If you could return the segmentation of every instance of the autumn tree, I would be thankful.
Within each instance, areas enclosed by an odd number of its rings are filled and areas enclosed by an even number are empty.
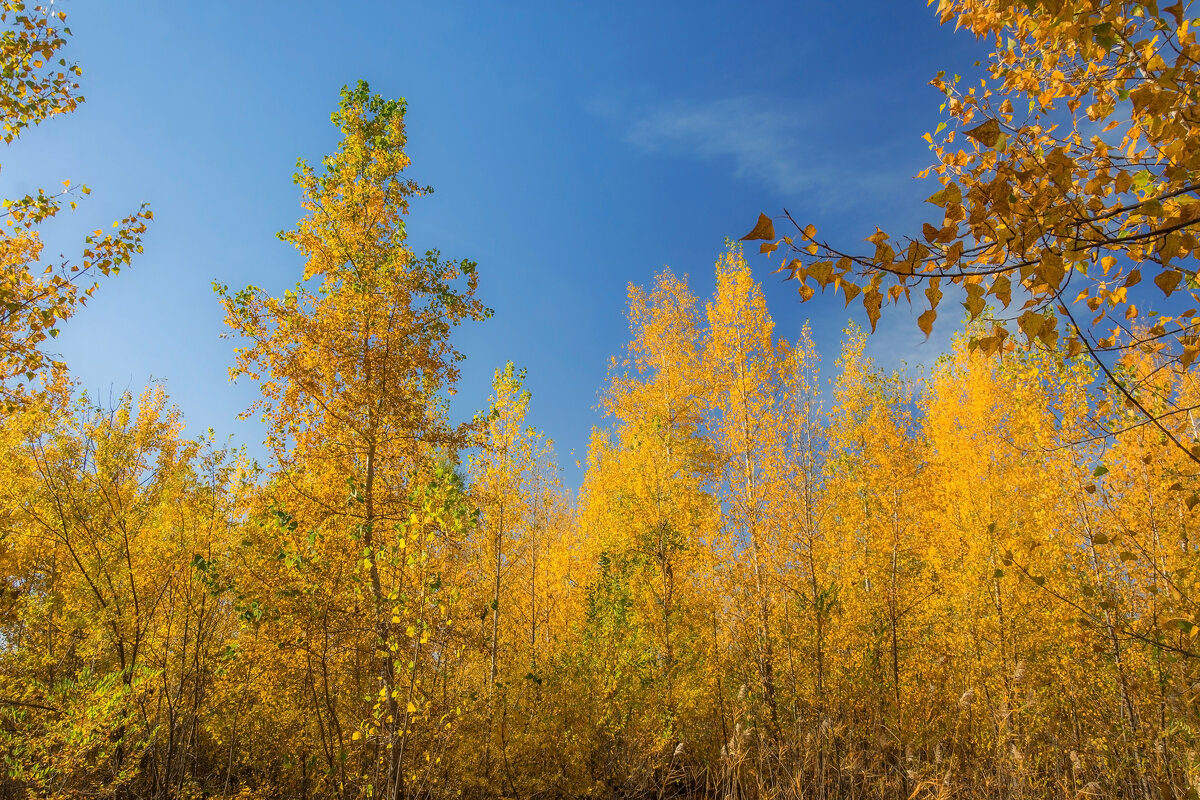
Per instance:
[[[708,326],[704,356],[705,369],[710,377],[705,398],[721,467],[721,501],[726,508],[724,558],[745,574],[735,584],[739,595],[731,610],[744,616],[753,644],[749,654],[758,668],[756,678],[768,735],[778,739],[780,729],[776,644],[777,584],[775,578],[782,528],[775,512],[775,502],[784,492],[785,431],[778,411],[792,364],[787,343],[776,340],[773,321],[767,310],[761,287],[755,282],[738,246],[732,248],[717,261],[715,297],[706,307]]]
[[[602,403],[612,427],[593,432],[579,504],[579,529],[587,548],[585,562],[591,569],[584,635],[578,646],[579,679],[593,685],[588,698],[600,720],[593,746],[608,778],[630,788],[651,787],[685,765],[715,757],[720,747],[720,716],[712,701],[724,689],[709,670],[716,646],[713,553],[716,520],[713,487],[714,456],[704,417],[701,317],[695,297],[684,279],[666,270],[647,288],[630,286],[628,296],[629,342],[622,358],[614,359]]]
[[[61,255],[56,261],[44,259],[40,226],[60,214],[64,208],[75,209],[78,198],[91,192],[87,186],[72,187],[70,180],[62,180],[62,190],[39,189],[33,194],[3,200],[5,229],[0,230],[0,399],[9,410],[26,396],[32,382],[52,366],[63,366],[45,348],[46,341],[58,335],[61,323],[71,317],[97,288],[99,278],[115,274],[142,250],[141,237],[152,214],[146,206],[116,222],[108,233],[98,229],[86,237],[81,257],[73,260]],[[59,55],[70,33],[64,12],[36,6],[29,9],[21,0],[7,0],[0,5],[0,114],[3,128],[0,138],[8,145],[29,128],[76,109],[83,99],[79,92],[80,68]]]
[[[912,384],[901,375],[882,372],[865,353],[865,337],[861,330],[851,330],[845,341],[833,390],[835,406],[831,413],[829,464],[832,470],[825,487],[829,512],[836,522],[836,569],[840,586],[839,599],[849,630],[842,632],[853,643],[840,669],[842,680],[865,681],[876,686],[868,705],[859,705],[848,697],[842,702],[856,706],[860,725],[879,738],[881,759],[907,795],[911,790],[905,761],[918,728],[912,719],[913,657],[912,639],[927,617],[930,597],[938,591],[938,575],[929,567],[931,543],[922,527],[925,481],[920,480],[926,457],[911,414]]]
[[[193,556],[225,549],[231,534],[240,479],[238,459],[207,442],[184,439],[179,411],[168,406],[162,387],[152,387],[136,398],[127,393],[111,408],[96,407],[85,397],[69,402],[69,385],[62,382],[52,396],[28,405],[5,423],[1,532],[10,546],[8,608],[0,633],[6,645],[0,657],[0,710],[5,724],[0,739],[5,771],[1,785],[40,794],[136,792],[163,799],[202,777],[208,698],[216,677],[219,655],[232,631],[229,619],[192,568]]]
[[[411,199],[427,191],[406,177],[404,100],[384,100],[362,83],[343,90],[339,110],[331,116],[343,137],[337,151],[324,158],[319,171],[301,160],[295,177],[305,213],[295,230],[279,234],[305,257],[304,282],[277,299],[254,287],[233,293],[218,286],[232,333],[243,341],[232,374],[258,380],[263,394],[251,409],[264,415],[273,465],[273,487],[264,499],[263,514],[286,514],[285,527],[302,543],[310,539],[349,584],[334,585],[353,594],[361,587],[362,601],[340,601],[322,614],[324,632],[339,630],[331,656],[342,665],[361,646],[373,655],[377,703],[372,722],[344,718],[328,766],[339,773],[350,740],[365,742],[363,782],[388,799],[408,793],[404,786],[430,778],[405,769],[417,756],[411,745],[415,728],[432,737],[441,729],[440,712],[429,710],[437,682],[455,650],[450,631],[450,567],[470,516],[451,463],[467,432],[446,420],[445,393],[458,380],[460,355],[448,337],[457,324],[489,314],[474,295],[477,279],[472,261],[444,261],[436,251],[419,257],[407,247],[404,219]],[[353,644],[355,621],[344,614],[362,615],[365,641]],[[362,682],[349,689],[361,698]]]
[[[510,792],[514,789],[516,753],[531,750],[525,741],[510,754],[511,741],[518,732],[528,736],[528,726],[537,718],[537,689],[542,681],[538,651],[547,644],[545,631],[538,631],[547,615],[545,591],[547,548],[557,531],[552,518],[561,501],[551,443],[526,422],[531,395],[524,387],[525,373],[510,362],[495,372],[488,413],[480,415],[479,449],[469,458],[468,475],[472,497],[479,510],[479,527],[474,545],[477,573],[475,601],[480,608],[481,638],[486,656],[481,685],[487,699],[481,778],[487,785],[500,779]]]
[[[1176,369],[1186,369],[1198,356],[1196,272],[1200,249],[1200,119],[1195,112],[1200,84],[1200,53],[1189,8],[1182,1],[1161,9],[1156,2],[1067,0],[1061,2],[1015,3],[992,0],[938,0],[938,17],[993,44],[985,76],[977,83],[941,74],[931,82],[944,94],[945,120],[927,137],[936,160],[927,172],[940,186],[928,200],[940,210],[918,233],[894,234],[878,230],[867,238],[875,250],[859,254],[821,239],[814,226],[795,223],[795,232],[777,240],[772,220],[763,215],[748,239],[764,239],[763,252],[784,246],[783,272],[796,281],[804,301],[829,285],[863,304],[873,329],[884,304],[912,300],[912,290],[922,288],[926,307],[917,324],[928,335],[947,287],[955,287],[971,317],[990,320],[971,340],[988,354],[1012,347],[1017,331],[1024,341],[1051,348],[1061,337],[1069,354],[1087,353],[1119,392],[1171,439],[1177,434],[1159,421],[1164,414],[1184,413],[1178,404],[1149,414],[1147,394],[1113,374],[1119,354],[1134,346],[1161,354]],[[1189,438],[1174,443],[1186,451],[1193,443]],[[999,310],[985,311],[990,299]]]
[[[1076,520],[1077,542],[1063,557],[1059,574],[1047,577],[1046,587],[1054,592],[1058,605],[1072,612],[1081,637],[1087,637],[1096,653],[1103,655],[1104,690],[1091,705],[1098,720],[1121,745],[1117,753],[1094,753],[1089,773],[1130,792],[1151,793],[1153,785],[1175,785],[1171,752],[1179,746],[1178,732],[1191,730],[1196,718],[1177,703],[1182,685],[1193,683],[1200,672],[1195,573],[1196,549],[1192,543],[1196,501],[1192,461],[1162,431],[1146,424],[1139,410],[1122,401],[1117,388],[1109,387],[1103,409],[1089,409],[1089,414],[1102,414],[1105,426],[1119,433],[1072,449],[1071,509]],[[1164,355],[1134,350],[1125,353],[1117,364],[1120,378],[1145,390],[1146,408],[1180,439],[1196,435],[1189,417],[1164,413],[1175,401],[1191,407],[1196,402],[1194,368],[1180,373],[1168,368]]]
[[[779,480],[790,489],[776,495],[772,513],[779,530],[779,572],[775,580],[781,586],[779,632],[781,662],[785,667],[781,679],[793,750],[806,730],[828,731],[830,717],[829,686],[830,642],[840,589],[836,576],[838,558],[828,516],[832,497],[826,487],[830,420],[823,404],[819,355],[807,324],[786,353],[787,363],[780,367],[781,386],[775,412],[783,441]],[[827,752],[820,741],[807,749],[815,758],[813,779],[821,782],[828,765]]]
[[[659,617],[651,623],[658,646],[667,735],[695,735],[676,729],[698,724],[694,717],[683,723],[679,718],[683,706],[686,718],[695,715],[694,701],[679,685],[681,676],[696,669],[696,650],[704,648],[699,626],[703,606],[697,603],[703,588],[698,582],[708,560],[704,553],[712,538],[712,473],[715,454],[704,421],[702,345],[697,302],[684,279],[666,271],[658,275],[650,290],[630,286],[628,310],[631,337],[624,360],[613,365],[622,371],[612,374],[604,401],[605,412],[616,422],[628,482],[613,484],[634,550],[651,566],[649,589]]]

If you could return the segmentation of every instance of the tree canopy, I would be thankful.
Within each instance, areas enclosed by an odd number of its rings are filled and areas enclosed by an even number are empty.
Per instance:
[[[944,94],[943,119],[926,137],[935,160],[921,175],[939,184],[927,201],[938,209],[918,234],[875,231],[866,239],[875,249],[857,252],[821,238],[816,227],[784,216],[795,232],[777,239],[773,220],[764,214],[746,239],[763,241],[761,252],[785,252],[781,270],[796,283],[804,302],[826,287],[862,304],[873,330],[885,306],[903,301],[924,307],[916,324],[929,335],[948,287],[955,287],[970,319],[980,320],[970,344],[989,354],[1018,347],[1012,336],[1053,349],[1061,339],[1068,355],[1089,354],[1110,377],[1114,360],[1131,347],[1164,355],[1178,369],[1187,369],[1199,356],[1197,261],[1200,257],[1200,58],[1193,16],[1183,2],[1160,8],[1156,2],[1076,0],[938,0],[939,18],[992,44],[985,75],[977,82],[941,73],[930,82]],[[1132,403],[1146,401],[1138,388],[1117,382]]]

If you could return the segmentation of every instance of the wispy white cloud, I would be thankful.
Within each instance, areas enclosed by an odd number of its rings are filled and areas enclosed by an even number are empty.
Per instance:
[[[788,195],[813,187],[815,171],[805,165],[797,154],[806,129],[803,119],[796,113],[771,107],[768,102],[746,98],[731,98],[691,104],[676,103],[657,108],[636,120],[625,137],[626,141],[647,151],[683,154],[709,159],[731,157],[737,177],[764,181]]]
[[[623,140],[645,151],[716,161],[729,159],[736,177],[768,186],[786,198],[804,194],[808,202],[830,208],[851,206],[866,198],[892,195],[912,178],[909,169],[878,169],[878,163],[886,157],[877,149],[890,147],[890,143],[864,145],[828,120],[837,116],[826,114],[817,118],[797,110],[802,103],[789,107],[772,100],[754,97],[737,97],[696,102],[669,102],[638,113],[608,105],[593,104],[594,112],[612,118],[632,119],[625,129]]]

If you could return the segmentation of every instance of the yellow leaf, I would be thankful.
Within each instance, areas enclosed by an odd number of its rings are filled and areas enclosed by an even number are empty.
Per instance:
[[[822,288],[826,286],[833,278],[833,264],[829,261],[820,261],[812,263],[808,270],[809,274],[819,283]]]
[[[1007,308],[1011,302],[1011,280],[1006,276],[1000,275],[994,281],[989,292],[994,296]]]
[[[964,302],[964,306],[972,318],[976,317],[984,311],[985,304],[983,298],[983,287],[977,284],[971,284],[966,286],[967,298]]]
[[[759,219],[753,230],[742,238],[743,241],[750,240],[773,240],[776,238],[772,220],[764,214],[760,214]]]
[[[994,147],[999,139],[1001,134],[1000,126],[997,120],[993,119],[989,119],[975,128],[964,131],[964,134],[968,137],[987,147]]]
[[[939,278],[934,278],[930,280],[930,285],[926,288],[924,293],[930,303],[931,310],[936,310],[939,304],[943,294],[939,287]]]
[[[877,323],[880,317],[880,312],[882,304],[883,296],[876,288],[872,286],[863,294],[863,306],[867,313],[871,328],[872,333],[875,332]]]
[[[841,282],[841,287],[845,297],[846,307],[857,296],[861,293],[861,288],[857,285],[843,279]]]
[[[1037,337],[1041,332],[1045,323],[1045,317],[1032,311],[1025,311],[1018,320],[1018,324],[1021,330],[1031,339]]]
[[[1181,273],[1175,270],[1167,270],[1158,274],[1154,279],[1155,285],[1163,291],[1165,296],[1170,296],[1179,284],[1182,278]]]
[[[1043,253],[1041,262],[1036,271],[1041,280],[1051,287],[1057,287],[1065,275],[1065,270],[1062,256],[1054,250],[1048,250]]]
[[[918,326],[925,335],[927,340],[931,333],[933,324],[936,319],[937,314],[933,308],[927,310],[918,317]]]

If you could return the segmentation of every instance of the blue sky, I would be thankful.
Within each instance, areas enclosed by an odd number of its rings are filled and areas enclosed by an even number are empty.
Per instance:
[[[759,214],[787,209],[838,242],[856,242],[879,226],[919,229],[930,188],[912,179],[930,156],[919,136],[937,125],[940,94],[926,83],[940,69],[963,72],[986,53],[974,39],[941,26],[924,2],[793,3],[183,3],[58,1],[74,34],[67,55],[82,65],[85,102],[78,112],[30,131],[1,157],[0,194],[10,197],[67,179],[88,184],[94,192],[69,219],[46,230],[49,253],[79,253],[82,234],[149,202],[156,218],[133,267],[107,282],[58,339],[61,352],[84,388],[103,397],[162,377],[193,431],[208,428],[253,446],[262,436],[256,424],[235,419],[256,393],[254,385],[228,383],[232,352],[210,284],[257,285],[279,293],[299,280],[300,258],[274,234],[293,225],[301,212],[291,177],[297,156],[315,162],[337,144],[330,118],[341,86],[366,78],[381,95],[407,97],[411,176],[437,192],[414,203],[408,227],[412,247],[479,262],[481,296],[496,316],[457,335],[467,358],[454,413],[464,418],[485,404],[493,369],[510,360],[528,369],[532,422],[555,440],[568,485],[575,485],[609,361],[628,340],[623,308],[628,283],[646,284],[664,265],[687,275],[701,299],[712,290],[712,266],[728,238],[745,234]],[[807,318],[830,367],[849,313],[838,300],[800,304],[793,285],[779,282],[773,259],[751,255],[781,336],[792,338]],[[925,344],[906,308],[883,321],[870,347],[883,363],[929,361],[948,338],[950,323]]]

